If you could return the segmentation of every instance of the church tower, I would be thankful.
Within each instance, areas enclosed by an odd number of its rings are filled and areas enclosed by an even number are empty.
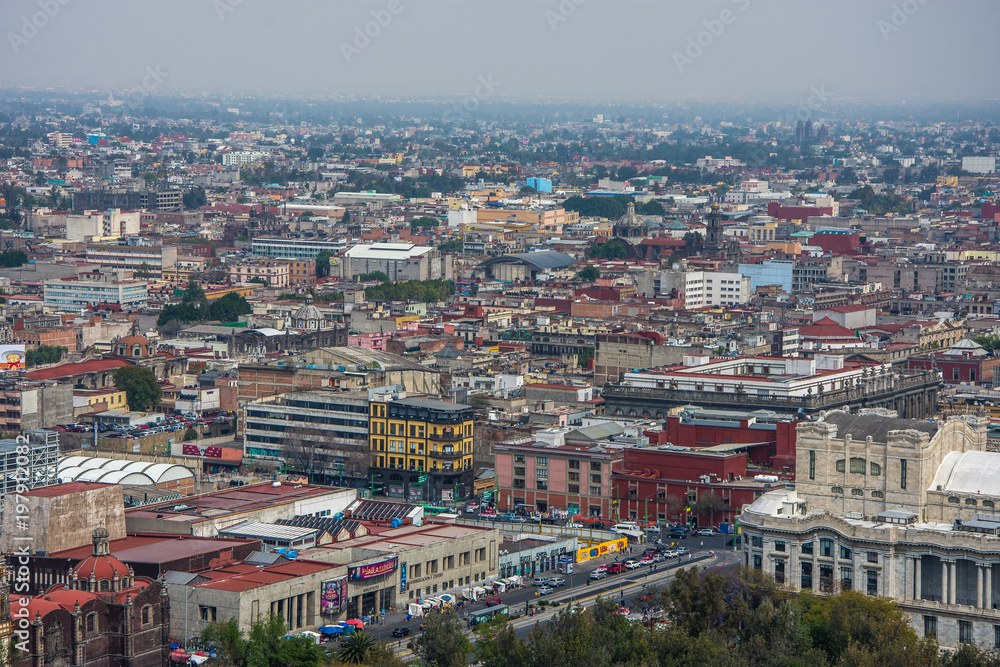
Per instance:
[[[722,216],[720,212],[720,207],[718,201],[713,201],[711,205],[711,211],[707,217],[706,224],[705,253],[709,255],[718,255],[724,246],[724,232],[722,224]]]

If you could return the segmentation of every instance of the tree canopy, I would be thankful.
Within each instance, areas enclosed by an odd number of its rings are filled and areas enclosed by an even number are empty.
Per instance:
[[[385,272],[379,271],[372,271],[374,272],[363,273],[358,276],[359,281],[364,282],[372,282],[377,281],[381,283],[388,282],[390,277]]]
[[[614,219],[622,217],[627,211],[627,204],[634,201],[633,196],[623,195],[618,195],[611,197],[589,197],[573,196],[568,198],[562,205],[565,210],[578,212],[581,216]]]
[[[435,228],[441,225],[440,220],[427,216],[422,216],[412,219],[410,222],[410,227],[414,229],[417,228]]]
[[[125,392],[130,409],[136,411],[146,411],[156,405],[161,398],[162,392],[152,369],[129,365],[118,368],[113,375],[114,386]]]
[[[28,257],[26,253],[22,251],[7,251],[3,252],[0,252],[0,267],[7,268],[19,267],[26,263],[28,259]]]
[[[411,300],[427,303],[433,303],[445,300],[455,292],[454,282],[437,279],[424,281],[414,280],[399,282],[385,282],[379,285],[366,288],[365,294],[368,300],[400,301],[407,301]]]
[[[202,633],[202,642],[219,646],[219,657],[222,664],[234,667],[318,667],[323,661],[323,655],[312,639],[306,636],[293,636],[286,639],[287,627],[281,615],[272,615],[261,617],[253,624],[249,633],[245,635],[240,629],[237,617],[233,616],[227,622],[209,625]]]
[[[592,282],[600,278],[601,274],[599,270],[594,266],[587,266],[577,273],[577,277],[584,281]]]
[[[611,259],[624,259],[628,257],[628,249],[624,241],[620,239],[614,239],[600,244],[593,244],[588,251],[588,257],[592,258]]]
[[[65,346],[57,346],[41,345],[36,348],[26,350],[25,357],[25,365],[29,367],[44,364],[56,363],[61,359],[64,354],[68,353],[68,348]]]

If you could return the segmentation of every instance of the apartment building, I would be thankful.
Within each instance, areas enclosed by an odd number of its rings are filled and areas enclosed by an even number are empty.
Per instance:
[[[228,280],[232,284],[240,284],[252,282],[263,282],[270,287],[281,288],[289,287],[290,281],[290,267],[288,262],[279,260],[263,260],[251,260],[228,264],[226,268]]]
[[[684,287],[685,308],[695,308],[719,306],[734,306],[747,303],[752,293],[750,287],[750,278],[737,273],[697,271],[686,272]]]
[[[338,253],[344,250],[343,240],[325,240],[310,238],[256,237],[251,240],[252,253],[254,257],[278,259],[309,260],[315,260],[321,251],[328,251],[334,253]]]
[[[140,215],[138,211],[128,211],[124,212],[119,209],[112,209],[105,211],[86,211],[82,214],[67,214],[66,219],[65,239],[72,241],[88,242],[96,238],[116,239],[140,233]]]
[[[43,283],[43,305],[50,310],[76,310],[88,308],[114,306],[126,311],[138,310],[146,307],[148,297],[146,281],[119,281],[113,279],[109,281],[81,276],[77,277],[48,280]]]
[[[133,270],[141,274],[146,272],[150,277],[158,278],[162,277],[164,270],[173,268],[177,261],[177,247],[168,245],[161,246],[141,245],[119,245],[87,244],[85,258],[88,263],[96,264],[104,268]]]
[[[471,406],[424,398],[405,398],[386,401],[372,401],[370,408],[369,438],[371,457],[371,469],[376,483],[382,483],[385,495],[429,502],[448,501],[469,497],[473,487],[473,456],[474,412]]]
[[[620,467],[623,457],[622,451],[584,445],[566,444],[563,440],[556,441],[555,446],[525,438],[495,445],[496,469],[499,490],[498,505],[501,509],[512,510],[519,505],[528,505],[542,512],[558,509],[568,509],[588,516],[608,518],[613,517],[611,481],[613,467]]]
[[[77,351],[77,334],[74,327],[53,327],[51,328],[37,328],[14,330],[13,335],[14,340],[23,343],[29,347],[36,347],[44,345],[51,346],[65,346],[69,352]]]
[[[420,246],[410,243],[377,243],[352,246],[344,255],[341,261],[340,274],[343,279],[355,279],[360,275],[377,271],[385,273],[391,281],[416,280],[452,279],[452,258],[451,254],[441,255],[437,249],[429,246]]]

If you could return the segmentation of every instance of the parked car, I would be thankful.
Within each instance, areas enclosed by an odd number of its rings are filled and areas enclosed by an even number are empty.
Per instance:
[[[502,605],[503,603],[502,599],[498,597],[486,597],[483,601],[487,607],[490,607],[498,605]]]
[[[690,550],[686,547],[679,547],[677,550],[679,556],[685,556],[690,554]]]
[[[626,569],[631,570],[636,569],[640,567],[640,563],[633,559],[628,559],[624,564]]]
[[[549,577],[535,577],[533,580],[532,585],[537,586],[546,586],[549,582]]]
[[[657,563],[663,562],[667,559],[665,555],[660,553],[655,553],[652,557],[653,561]]]
[[[608,575],[606,570],[596,570],[590,574],[589,578],[595,580],[599,580],[607,578]]]
[[[518,516],[513,516],[506,520],[506,521],[510,523],[527,523],[527,521],[524,517]]]
[[[643,556],[640,560],[640,564],[644,565],[648,565],[653,563],[654,562],[653,557],[652,555],[645,555],[647,556]]]
[[[672,530],[669,534],[669,539],[684,539],[688,536],[685,531]]]
[[[553,578],[548,580],[548,587],[557,588],[566,585],[566,581],[563,579],[557,578]]]
[[[714,530],[710,528],[702,528],[697,531],[697,535],[702,536],[706,536],[710,537],[715,534]]]
[[[397,627],[392,632],[392,636],[399,638],[408,637],[411,633],[411,629],[407,627]]]

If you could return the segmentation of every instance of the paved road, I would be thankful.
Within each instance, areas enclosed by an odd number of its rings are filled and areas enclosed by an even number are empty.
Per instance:
[[[544,622],[564,608],[566,603],[579,604],[585,607],[592,606],[598,597],[617,598],[630,606],[644,585],[661,586],[671,580],[678,569],[695,565],[699,567],[729,566],[739,562],[739,556],[723,546],[730,536],[718,535],[712,537],[679,539],[678,544],[692,549],[691,560],[677,558],[656,564],[656,571],[652,573],[647,566],[602,580],[589,580],[590,573],[599,565],[615,561],[613,555],[577,564],[572,576],[549,572],[541,576],[556,576],[566,579],[567,585],[544,597],[537,596],[535,587],[528,586],[508,591],[500,596],[512,614],[520,614],[522,618],[512,621],[519,637],[527,637],[536,622]],[[409,638],[397,639],[397,654],[405,660],[414,659],[414,655],[405,647],[408,642],[419,634],[419,626],[424,620],[417,618],[405,622],[405,614],[398,613],[387,616],[385,624],[367,628],[378,641],[392,640],[391,632],[394,628],[407,627],[412,631]],[[539,608],[535,616],[526,616],[526,605],[539,602],[542,598],[560,602],[560,606],[551,610]],[[458,612],[463,619],[472,611],[477,611],[487,608],[483,602],[465,604]],[[641,544],[633,547],[633,556],[639,556],[647,545]]]

